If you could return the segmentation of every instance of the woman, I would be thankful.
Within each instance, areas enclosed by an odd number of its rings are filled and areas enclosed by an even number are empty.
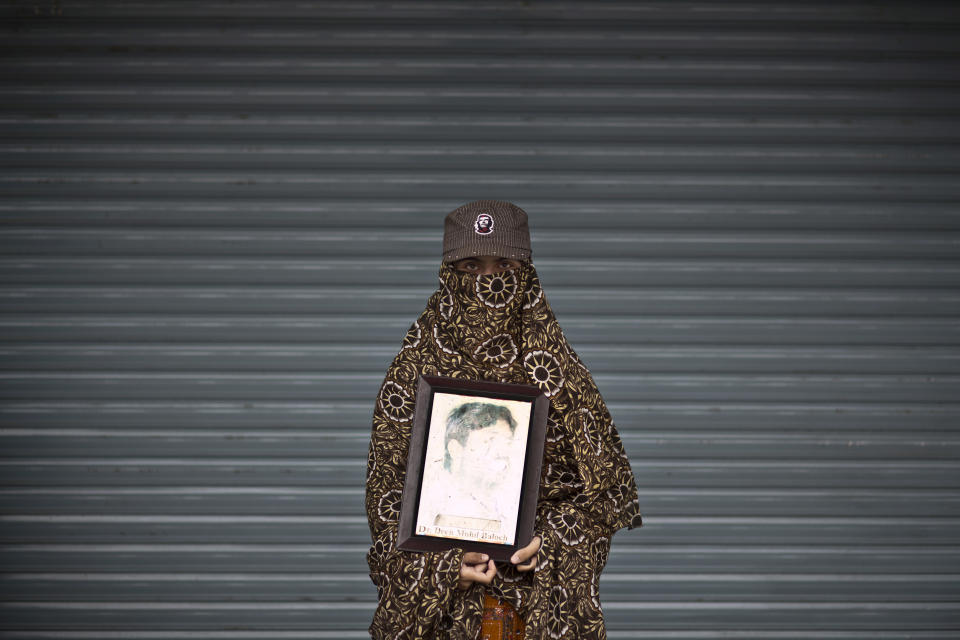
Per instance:
[[[591,375],[567,341],[542,290],[531,256],[526,212],[507,201],[478,200],[459,207],[446,216],[439,286],[407,333],[381,385],[375,407],[367,470],[366,507],[373,542],[367,558],[379,599],[370,629],[372,638],[477,640],[483,634],[491,638],[497,619],[506,624],[503,638],[601,639],[606,638],[597,582],[607,560],[611,537],[618,529],[642,526],[634,477],[619,435]],[[497,563],[481,554],[455,549],[439,552],[407,552],[394,549],[418,378],[420,374],[537,385],[549,397],[550,403],[534,540],[507,563]]]

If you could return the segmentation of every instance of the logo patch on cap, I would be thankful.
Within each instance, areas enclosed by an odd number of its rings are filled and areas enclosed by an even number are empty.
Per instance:
[[[482,213],[477,216],[474,225],[475,232],[482,235],[487,235],[493,232],[493,218],[488,213]]]

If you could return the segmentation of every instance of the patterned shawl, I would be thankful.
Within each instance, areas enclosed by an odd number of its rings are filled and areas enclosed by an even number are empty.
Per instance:
[[[606,638],[597,582],[606,563],[612,535],[621,528],[642,526],[635,480],[621,440],[591,374],[568,343],[541,288],[533,263],[525,262],[517,268],[489,275],[459,272],[447,263],[440,266],[438,287],[408,331],[382,382],[375,405],[367,468],[366,509],[373,542],[367,556],[372,581],[377,586],[378,604],[370,629],[373,639],[441,639],[474,640],[479,637],[485,589],[514,605],[525,622],[526,638],[593,639]],[[425,552],[397,551],[395,544],[418,378],[420,374],[538,385],[551,400],[535,528],[542,541],[535,570],[520,573],[510,563],[497,563],[497,575],[490,586],[474,583],[465,592],[457,588],[463,551]]]

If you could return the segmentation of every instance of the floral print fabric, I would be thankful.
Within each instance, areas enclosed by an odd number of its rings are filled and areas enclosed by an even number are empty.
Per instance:
[[[373,543],[366,557],[379,600],[369,631],[374,639],[427,639],[476,640],[480,636],[485,594],[491,594],[513,605],[524,622],[526,638],[591,640],[606,637],[597,580],[606,564],[612,535],[621,528],[642,527],[634,477],[626,453],[603,399],[589,371],[566,340],[541,287],[534,265],[527,261],[514,269],[488,275],[459,272],[449,264],[440,265],[438,289],[428,299],[426,307],[409,329],[383,380],[375,404],[367,465],[366,508]],[[497,563],[498,572],[491,585],[474,584],[464,592],[457,588],[463,551],[410,552],[394,549],[419,374],[537,385],[551,399],[535,529],[542,541],[534,571],[520,572],[510,563]]]

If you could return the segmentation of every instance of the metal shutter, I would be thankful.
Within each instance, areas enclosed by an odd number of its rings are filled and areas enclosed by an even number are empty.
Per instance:
[[[512,200],[530,213],[535,262],[562,327],[593,372],[624,437],[641,489],[642,529],[617,534],[601,590],[610,638],[949,638],[960,631],[958,460],[958,201],[958,6],[952,2],[24,2],[5,4],[1,69],[3,378],[0,414],[2,635],[8,638],[365,638],[375,599],[364,558],[369,538],[362,503],[365,457],[375,391],[405,332],[435,286],[444,213],[472,199]]]

